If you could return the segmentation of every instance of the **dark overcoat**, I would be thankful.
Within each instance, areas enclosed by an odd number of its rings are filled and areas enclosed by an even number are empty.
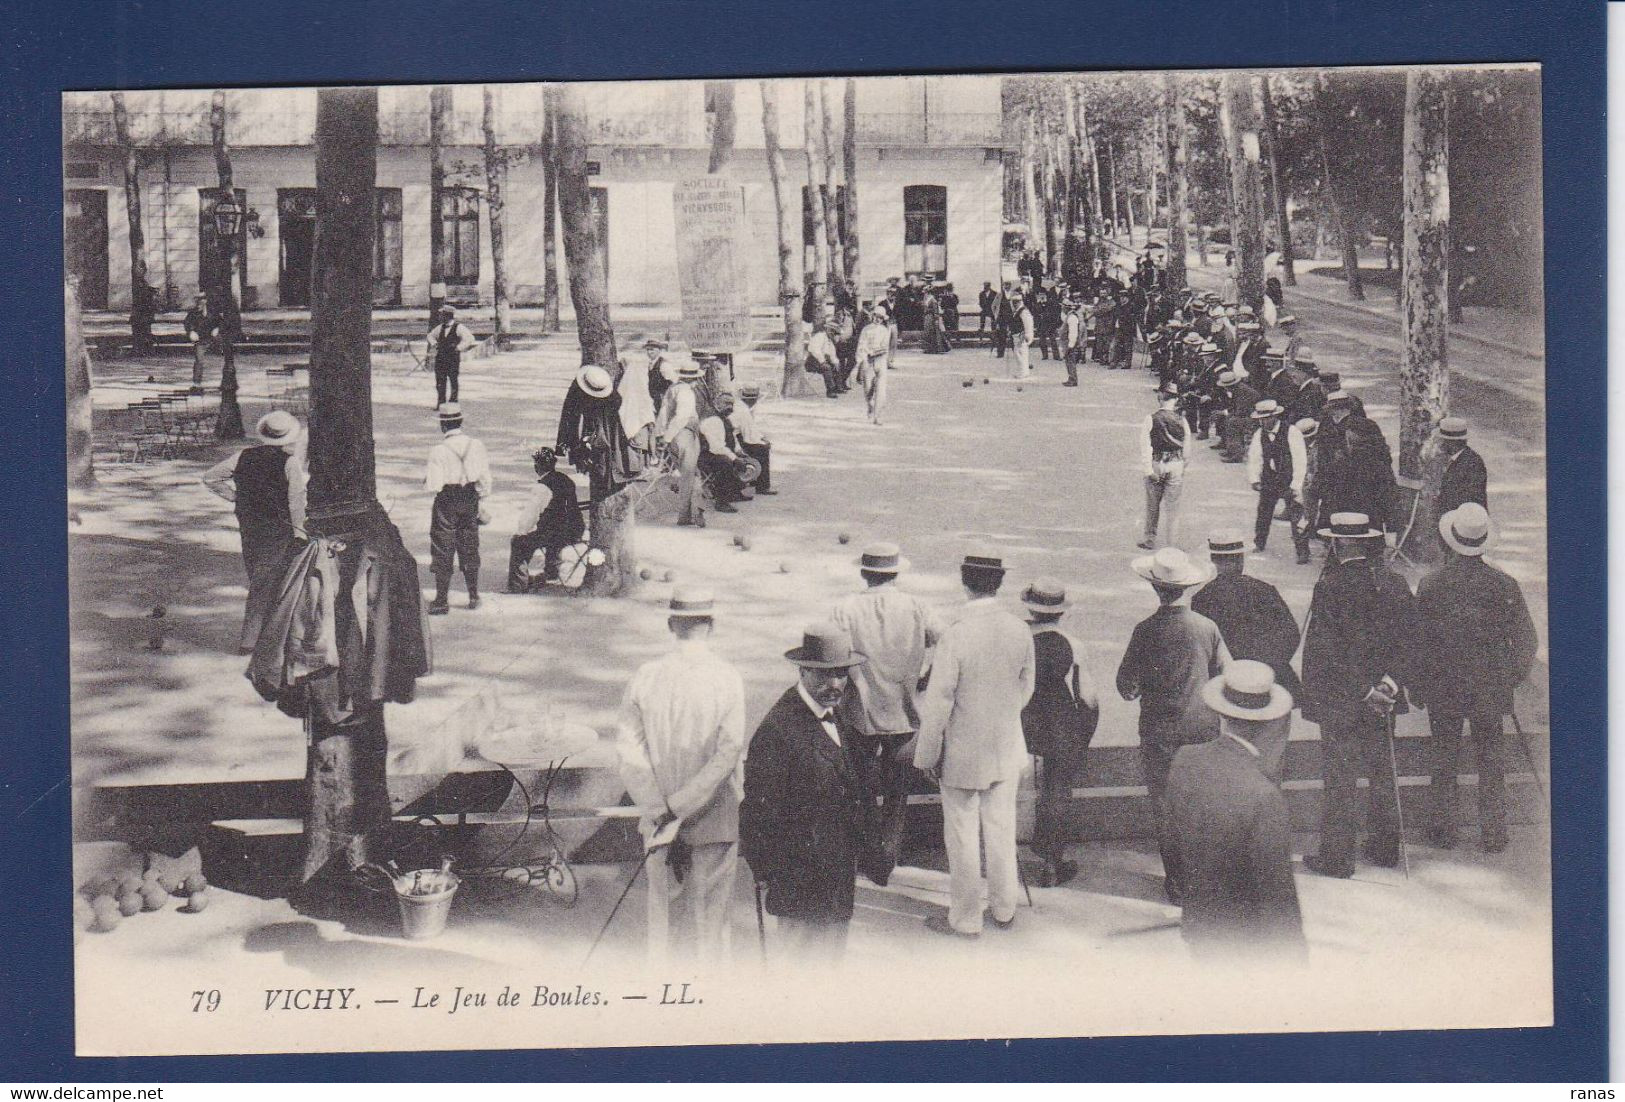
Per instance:
[[[1213,741],[1181,748],[1174,757],[1166,786],[1167,826],[1171,850],[1179,855],[1183,937],[1197,955],[1270,954],[1302,955],[1307,951],[1293,873],[1289,822],[1284,798],[1247,748],[1224,734]]]
[[[1303,717],[1318,723],[1361,712],[1367,692],[1387,675],[1403,688],[1414,684],[1420,628],[1415,599],[1403,579],[1383,565],[1363,558],[1345,563],[1332,561],[1315,586],[1302,650]]]
[[[1422,665],[1427,676],[1420,678],[1411,695],[1435,712],[1465,716],[1485,714],[1504,715],[1512,711],[1514,687],[1529,675],[1538,647],[1536,629],[1517,581],[1478,557],[1451,556],[1451,560],[1422,580],[1418,592],[1422,637]]]
[[[1475,502],[1487,509],[1487,469],[1481,456],[1470,446],[1465,446],[1447,461],[1442,474],[1438,498],[1437,511],[1441,516],[1467,502]]]
[[[1264,662],[1274,670],[1276,681],[1298,701],[1302,695],[1302,684],[1291,662],[1300,641],[1299,627],[1290,609],[1276,588],[1261,579],[1240,573],[1220,573],[1192,598],[1191,608],[1212,620],[1218,627],[1233,660],[1248,659]]]
[[[864,808],[861,784],[849,750],[853,732],[843,719],[835,718],[842,746],[830,738],[794,686],[788,689],[763,718],[752,739],[745,760],[744,798],[740,808],[740,851],[757,880],[767,884],[766,909],[775,916],[817,922],[850,920],[854,905],[856,867]]]

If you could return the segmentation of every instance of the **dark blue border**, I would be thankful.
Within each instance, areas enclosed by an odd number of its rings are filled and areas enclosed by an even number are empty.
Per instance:
[[[1605,476],[1604,4],[1595,0],[1451,2],[1416,0],[1142,0],[1109,4],[1074,0],[935,0],[918,6],[862,0],[487,0],[287,0],[210,4],[177,0],[57,0],[13,7],[0,58],[0,117],[7,121],[0,222],[8,317],[4,373],[13,380],[7,430],[0,433],[5,584],[0,584],[0,726],[5,738],[0,782],[0,1081],[625,1079],[826,1079],[1512,1080],[1598,1082],[1607,1078]],[[58,92],[64,88],[885,72],[1493,60],[1543,63],[1550,446],[1550,584],[1555,816],[1556,1028],[1540,1030],[554,1052],[110,1060],[74,1059],[70,967],[64,476],[59,272],[61,268]],[[1124,991],[1125,999],[1156,999],[1155,991]]]

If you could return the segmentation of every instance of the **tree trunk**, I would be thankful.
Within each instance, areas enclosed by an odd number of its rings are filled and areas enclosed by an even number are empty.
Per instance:
[[[238,239],[217,237],[221,258],[222,280],[220,310],[220,338],[223,350],[220,398],[215,429],[217,438],[223,440],[241,439],[245,435],[242,415],[238,400],[238,387],[234,345],[241,335],[241,325],[238,307],[236,247]],[[211,98],[211,136],[220,196],[234,196],[232,167],[226,136],[226,91],[217,88]]]
[[[1078,243],[1076,239],[1081,193],[1081,175],[1079,169],[1079,138],[1077,122],[1077,99],[1075,85],[1068,80],[1063,86],[1063,137],[1065,154],[1066,188],[1066,205],[1064,221],[1063,269],[1071,282],[1076,283],[1076,276],[1081,270]]]
[[[1128,247],[1133,248],[1136,223],[1134,208],[1134,199],[1128,178],[1130,173],[1126,164],[1124,170],[1125,179],[1122,194],[1123,209],[1128,233]],[[1114,153],[1112,161],[1115,191],[1116,166],[1119,162]]]
[[[556,94],[553,88],[544,89],[544,122],[542,146],[544,215],[543,220],[544,315],[543,322],[546,331],[557,332],[561,329],[560,310],[560,293],[557,265],[557,199]]]
[[[1342,193],[1339,173],[1333,171],[1330,152],[1342,138],[1334,122],[1335,111],[1331,99],[1329,77],[1323,72],[1316,75],[1313,94],[1318,126],[1318,136],[1327,201],[1340,243],[1342,260],[1349,297],[1356,301],[1364,300],[1363,282],[1359,270],[1357,244],[1350,205]]]
[[[1186,177],[1188,156],[1184,82],[1179,76],[1164,71],[1162,75],[1164,118],[1164,150],[1168,200],[1168,229],[1166,273],[1169,290],[1180,290],[1187,285]]]
[[[444,230],[444,205],[445,177],[444,148],[452,107],[452,89],[448,86],[434,86],[430,93],[429,157],[430,179],[430,326],[437,324],[439,310],[445,301],[446,244]]]
[[[803,328],[803,292],[802,265],[792,259],[800,255],[800,208],[787,197],[795,192],[787,177],[780,139],[778,84],[762,80],[759,85],[761,97],[765,155],[775,204],[779,268],[779,298],[782,306],[785,354],[780,395],[787,398],[809,396],[815,393],[805,373],[806,340]]]
[[[1269,162],[1271,193],[1274,206],[1282,270],[1282,282],[1284,286],[1296,286],[1293,248],[1287,195],[1282,191],[1279,149],[1279,129],[1268,74],[1262,74],[1257,77],[1259,98],[1262,109],[1262,124],[1261,135],[1264,153]]]
[[[138,154],[129,132],[127,106],[122,92],[111,93],[115,139],[122,153],[124,193],[128,226],[131,278],[131,296],[130,321],[133,351],[143,355],[153,347],[152,324],[155,306],[155,294],[149,280],[146,260]]]
[[[822,193],[825,182],[822,177],[823,162],[817,151],[820,126],[818,93],[815,79],[810,78],[804,82],[804,142],[807,164],[808,197],[812,218],[812,242],[814,257],[811,292],[814,297],[814,326],[821,326],[827,318],[825,305],[828,293],[830,262]]]
[[[1423,447],[1450,406],[1447,329],[1450,199],[1448,173],[1449,75],[1442,69],[1415,68],[1407,72],[1404,124],[1403,190],[1404,220],[1402,317],[1404,356],[1401,372],[1402,408],[1398,473],[1412,480],[1421,476]],[[1436,519],[1421,517],[1419,509],[1418,526],[1425,534],[1433,531]]]
[[[1058,270],[1059,235],[1057,231],[1057,196],[1054,184],[1054,173],[1055,167],[1047,130],[1041,125],[1038,132],[1039,164],[1042,185],[1039,191],[1044,213],[1043,223],[1045,272],[1053,279]]]
[[[1261,312],[1263,300],[1263,245],[1261,223],[1261,203],[1260,148],[1257,117],[1254,110],[1250,75],[1229,72],[1222,77],[1224,103],[1229,119],[1229,151],[1234,205],[1232,209],[1232,245],[1236,254],[1236,278],[1240,302]]]
[[[318,91],[316,133],[317,204],[312,309],[308,511],[307,526],[313,535],[346,541],[380,520],[376,499],[370,368],[377,135],[377,90],[373,88],[325,88]],[[382,703],[358,709],[353,719],[336,725],[311,714],[305,790],[305,854],[301,879],[309,880],[336,858],[351,868],[379,857],[369,851],[368,834],[389,823],[390,809],[386,774],[387,741]]]
[[[1117,162],[1115,155],[1115,142],[1108,141],[1106,149],[1107,167],[1110,186],[1111,224],[1113,237],[1119,236],[1121,223],[1121,209],[1119,203]]]
[[[67,429],[67,476],[70,487],[90,487],[96,482],[93,464],[93,419],[91,365],[89,353],[84,338],[78,292],[75,279],[69,276],[64,282],[66,393]]]
[[[484,148],[484,164],[487,187],[486,199],[493,280],[493,306],[496,342],[499,348],[504,347],[510,334],[510,310],[505,251],[505,187],[508,171],[505,154],[498,148],[496,140],[496,89],[491,85],[484,85],[483,90],[482,124]]]
[[[1028,248],[1033,248],[1044,225],[1036,179],[1034,128],[1034,110],[1029,106],[1025,112],[1021,144],[1021,173],[1025,219],[1027,230]]]
[[[853,286],[855,294],[861,294],[859,233],[858,228],[858,184],[856,142],[857,137],[856,104],[857,93],[855,79],[847,78],[844,83],[842,156],[844,181],[846,189],[846,207],[847,219],[844,246],[844,265],[846,277]]]
[[[818,145],[818,154],[821,160],[821,173],[824,182],[820,190],[825,224],[825,231],[830,257],[830,277],[833,285],[844,285],[846,278],[838,212],[838,185],[835,177],[833,127],[828,81],[820,80],[815,82],[818,90],[820,123]]]
[[[713,107],[714,128],[712,132],[707,174],[719,174],[732,161],[735,149],[736,121],[734,86],[733,81],[713,81],[706,84],[706,95]]]
[[[557,88],[555,127],[559,200],[569,287],[577,323],[582,364],[602,365],[613,372],[616,364],[616,346],[609,316],[607,278],[592,208],[587,169],[587,121],[583,89],[571,84]],[[589,520],[590,546],[604,554],[603,564],[588,565],[580,592],[590,596],[619,596],[631,593],[637,582],[634,545],[636,511],[625,489],[593,503]]]
[[[1104,234],[1106,230],[1107,221],[1104,203],[1105,199],[1101,181],[1098,151],[1088,124],[1087,107],[1080,89],[1079,94],[1079,109],[1081,140],[1087,150],[1091,179],[1092,192],[1099,231]]]

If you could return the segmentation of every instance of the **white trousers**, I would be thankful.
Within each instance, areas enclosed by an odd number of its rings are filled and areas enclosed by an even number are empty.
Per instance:
[[[1014,337],[1012,350],[1014,355],[1014,360],[1012,368],[1012,378],[1019,379],[1025,379],[1031,375],[1030,356],[1030,346],[1018,332]]]
[[[996,782],[986,789],[964,789],[941,785],[945,843],[950,873],[949,923],[960,933],[980,933],[983,923],[981,859],[985,848],[989,907],[995,919],[1006,921],[1014,917],[1020,889],[1016,837],[1017,779]]]
[[[662,965],[675,958],[703,963],[724,963],[728,957],[731,928],[729,912],[736,873],[738,842],[692,845],[692,863],[682,883],[671,873],[668,864],[669,846],[651,852],[646,865],[648,880],[648,955],[651,965]]]

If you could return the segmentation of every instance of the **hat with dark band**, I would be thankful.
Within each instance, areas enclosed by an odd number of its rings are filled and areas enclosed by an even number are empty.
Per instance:
[[[1439,529],[1442,537],[1448,546],[1461,555],[1472,557],[1481,556],[1494,541],[1494,529],[1488,513],[1483,506],[1475,502],[1467,502],[1439,518]]]
[[[1067,598],[1065,587],[1058,581],[1051,578],[1040,578],[1028,585],[1021,595],[1021,603],[1033,613],[1060,615],[1072,604]]]
[[[1249,418],[1262,420],[1279,416],[1283,411],[1279,403],[1273,399],[1263,399],[1256,403]]]
[[[1245,537],[1240,531],[1231,529],[1212,534],[1208,538],[1208,549],[1210,556],[1231,555],[1243,555],[1245,551]]]
[[[1331,391],[1326,398],[1326,405],[1330,406],[1335,403],[1339,403],[1352,404],[1354,398],[1347,392],[1339,388]]]
[[[1296,324],[1297,320],[1295,316],[1289,313],[1279,314],[1277,321],[1277,327],[1284,327]]]
[[[1273,669],[1263,662],[1243,659],[1231,662],[1220,675],[1207,682],[1200,693],[1205,704],[1221,715],[1237,719],[1262,722],[1277,719],[1289,713],[1293,706],[1292,696],[1287,690],[1276,683]]]
[[[1317,534],[1323,538],[1332,539],[1366,539],[1384,535],[1381,530],[1373,528],[1366,514],[1355,512],[1340,512],[1331,514],[1329,527],[1320,529]]]
[[[1183,338],[1184,343],[1195,347],[1199,347],[1206,342],[1200,334],[1194,331],[1186,332]]]
[[[1180,396],[1179,387],[1171,381],[1160,385],[1156,388],[1159,398],[1176,398]]]
[[[301,425],[294,415],[285,410],[273,410],[260,418],[255,429],[255,437],[265,444],[276,445],[286,445],[297,439],[301,432]]]
[[[613,378],[609,371],[600,366],[590,364],[581,366],[575,381],[587,395],[594,398],[606,398],[613,392],[614,386]]]
[[[714,596],[710,590],[694,587],[684,587],[673,590],[668,607],[668,616],[675,618],[711,618],[714,613]]]
[[[1160,331],[1154,331],[1148,336],[1147,341],[1148,345],[1154,345],[1160,343],[1166,339],[1166,335]]]
[[[438,418],[442,423],[453,422],[461,422],[463,416],[458,402],[450,401],[441,404],[437,409]]]
[[[801,646],[785,652],[785,657],[803,668],[824,669],[844,669],[863,664],[867,659],[853,649],[851,636],[847,630],[832,622],[825,622],[805,628]]]
[[[1200,354],[1206,356],[1219,354],[1221,350],[1217,345],[1210,341],[1203,343],[1198,350]]]
[[[1233,387],[1239,383],[1241,377],[1239,373],[1234,370],[1226,369],[1228,370],[1221,371],[1216,380],[1218,386],[1225,388],[1229,388]]]
[[[696,381],[703,377],[701,366],[691,358],[686,358],[678,364],[676,374],[679,381]]]
[[[1305,417],[1295,422],[1295,426],[1298,430],[1306,442],[1312,439],[1318,432],[1318,421],[1310,417]]]
[[[1153,554],[1133,559],[1131,566],[1138,575],[1155,585],[1172,588],[1189,588],[1204,584],[1213,577],[1215,571],[1211,564],[1200,564],[1193,562],[1183,550],[1173,547],[1164,547]]]
[[[989,549],[979,549],[974,552],[966,554],[963,558],[961,564],[962,568],[990,572],[1005,573],[1005,568],[1002,556]]]
[[[909,567],[909,561],[901,555],[899,545],[887,542],[878,542],[866,546],[856,563],[861,569],[872,573],[897,574]]]
[[[1468,424],[1465,419],[1459,417],[1451,416],[1442,419],[1438,424],[1437,429],[1439,437],[1443,440],[1455,440],[1466,441],[1468,433]]]

